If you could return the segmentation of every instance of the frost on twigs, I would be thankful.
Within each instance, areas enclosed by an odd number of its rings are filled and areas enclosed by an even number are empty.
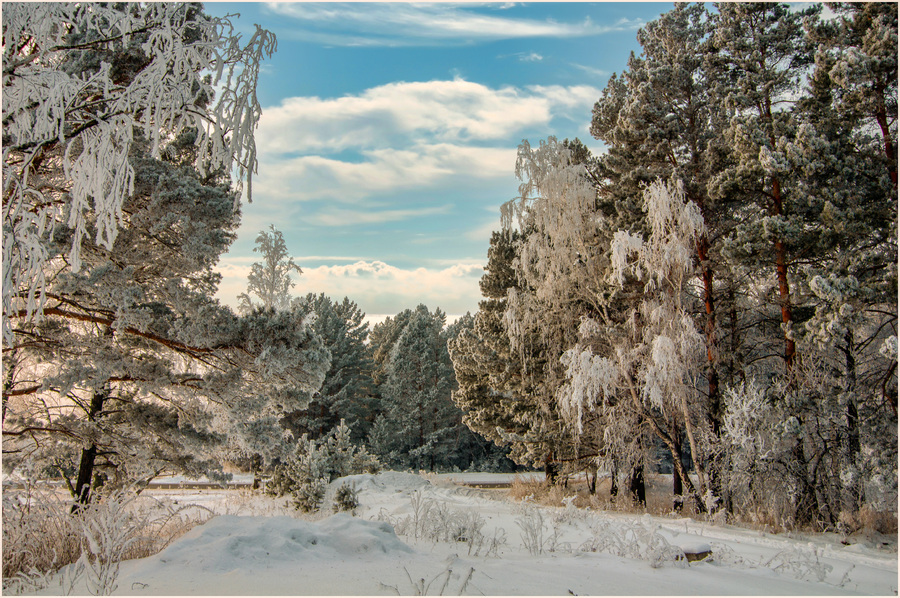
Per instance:
[[[204,16],[194,4],[156,3],[104,5],[92,3],[13,3],[3,7],[3,327],[6,343],[14,342],[8,318],[21,312],[30,319],[42,312],[47,268],[79,270],[81,241],[88,235],[110,249],[122,224],[122,204],[134,190],[135,172],[128,158],[136,131],[151,142],[150,153],[155,158],[164,143],[187,129],[194,132],[198,149],[194,164],[203,175],[216,172],[233,173],[238,186],[251,176],[257,165],[253,132],[261,111],[255,93],[260,61],[275,50],[275,36],[259,28],[245,45],[228,19]],[[67,248],[55,245],[54,230],[61,225],[73,232]]]
[[[626,392],[642,402],[637,407],[648,415],[653,410],[665,412],[681,412],[683,417],[689,418],[695,377],[703,357],[704,341],[692,319],[686,302],[687,284],[693,273],[692,243],[704,232],[703,219],[696,205],[685,200],[683,184],[658,181],[645,188],[643,203],[650,230],[648,239],[623,231],[615,232],[611,245],[611,265],[607,283],[621,290],[627,282],[637,285],[641,291],[628,316],[629,340],[619,339],[617,347],[607,355],[596,354],[592,346],[603,348],[603,328],[595,318],[584,317],[579,328],[580,343],[564,353],[561,360],[566,369],[566,382],[558,391],[558,400],[564,417],[582,431],[584,413],[598,411],[603,404]]]

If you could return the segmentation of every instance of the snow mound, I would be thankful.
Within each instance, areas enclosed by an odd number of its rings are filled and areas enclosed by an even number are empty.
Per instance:
[[[228,515],[219,516],[196,528],[152,558],[162,564],[171,563],[181,568],[209,571],[226,571],[280,562],[300,563],[314,559],[329,561],[363,558],[369,559],[381,556],[393,558],[410,554],[414,551],[397,538],[391,526],[384,522],[367,521],[353,518],[345,514],[337,514],[317,523],[285,517],[247,517]]]
[[[675,545],[682,549],[686,554],[699,554],[713,552],[709,543],[697,540],[683,540],[681,541],[675,542]]]
[[[363,492],[411,493],[423,487],[431,485],[429,481],[417,474],[393,471],[384,471],[377,474],[360,474],[347,476],[333,480],[328,486],[325,497],[331,496],[341,485],[348,484]]]

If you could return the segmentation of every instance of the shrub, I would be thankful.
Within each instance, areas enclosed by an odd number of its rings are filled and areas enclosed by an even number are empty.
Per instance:
[[[62,584],[67,593],[71,593],[75,584],[83,580],[90,592],[97,594],[108,594],[115,589],[119,561],[154,555],[196,525],[208,520],[211,513],[201,508],[201,515],[187,516],[186,509],[198,509],[196,505],[177,508],[148,496],[139,496],[128,490],[120,490],[105,496],[97,495],[94,502],[72,514],[72,501],[65,499],[53,489],[39,489],[28,482],[24,490],[4,489],[2,514],[3,568],[3,593],[32,593],[52,584]],[[55,577],[56,572],[70,565],[64,578]]]
[[[265,491],[269,494],[276,496],[292,495],[295,508],[308,512],[318,509],[324,499],[325,487],[331,481],[340,477],[362,473],[379,473],[381,466],[376,457],[367,452],[364,447],[358,447],[350,443],[350,429],[342,419],[340,425],[336,427],[322,440],[310,440],[304,435],[294,449],[276,469],[272,478],[267,482]]]
[[[337,490],[334,497],[333,508],[333,512],[344,511],[348,511],[352,512],[359,506],[358,497],[358,491],[354,486],[344,483]]]
[[[319,509],[323,501],[327,483],[324,478],[306,480],[298,486],[292,494],[293,498],[293,503],[296,508],[304,512],[311,512]]]

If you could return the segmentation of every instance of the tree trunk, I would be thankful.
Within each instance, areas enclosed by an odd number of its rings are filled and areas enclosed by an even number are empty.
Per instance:
[[[786,326],[792,322],[792,307],[788,277],[787,251],[783,240],[779,238],[774,241],[775,259],[782,319],[782,324]],[[784,354],[785,370],[789,375],[793,367],[796,349],[794,339],[785,331],[784,342]],[[775,217],[783,214],[783,199],[779,179],[773,177],[772,186],[773,205],[772,213]]]
[[[76,505],[73,505],[72,512],[89,503],[90,497],[91,482],[93,478],[93,472],[97,454],[97,446],[93,442],[89,447],[82,449],[78,474],[75,486],[75,493]],[[94,421],[101,415],[105,400],[109,397],[109,390],[105,389],[92,395],[88,416],[89,421]]]
[[[675,461],[681,461],[681,451],[682,449],[680,439],[676,437],[672,439],[674,440],[674,447],[672,451],[673,465],[673,510],[677,512],[681,512],[683,507],[683,484],[678,469],[675,465]]]
[[[618,493],[618,482],[617,478],[618,472],[617,463],[613,459],[610,476],[611,480],[610,485],[610,497],[613,498],[617,497]]]
[[[881,130],[884,144],[884,150],[889,170],[890,177],[895,187],[898,183],[897,158],[893,142],[891,138],[887,115],[887,111],[883,101],[879,101],[876,111],[876,120]],[[883,85],[882,89],[877,90],[883,92]]]
[[[598,474],[596,466],[585,471],[586,478],[588,490],[590,495],[596,494],[596,490]]]
[[[707,349],[708,409],[707,416],[713,429],[713,433],[718,437],[721,424],[721,401],[719,389],[718,356],[718,349],[716,335],[716,317],[714,297],[713,271],[709,263],[709,240],[705,234],[698,242],[697,249],[702,272],[702,278],[704,290],[704,305],[707,317],[705,323],[706,345]]]
[[[642,463],[633,467],[629,477],[629,488],[630,498],[642,507],[646,507],[646,491],[644,477],[644,467]]]
[[[845,374],[847,395],[846,416],[847,432],[845,454],[845,463],[847,467],[853,468],[857,461],[860,449],[859,417],[855,394],[857,382],[856,364],[854,350],[855,346],[853,331],[848,328],[844,338],[844,344],[841,348],[844,353],[845,361]],[[860,504],[861,494],[859,484],[855,475],[848,488],[844,489],[842,501],[844,509],[852,513],[857,511]]]
[[[5,367],[5,373],[2,392],[2,418],[0,421],[5,422],[5,418],[7,410],[8,400],[8,394],[12,389],[17,361],[18,353],[18,349],[13,349],[9,357],[5,357],[3,360],[3,364]]]
[[[545,467],[545,478],[548,485],[552,485],[556,484],[558,476],[557,467],[554,461],[553,453],[552,451],[546,455],[544,463]]]

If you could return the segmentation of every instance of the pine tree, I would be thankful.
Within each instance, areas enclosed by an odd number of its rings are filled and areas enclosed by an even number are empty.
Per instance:
[[[510,340],[503,323],[508,291],[516,285],[513,264],[520,235],[517,231],[506,230],[493,232],[485,272],[479,284],[484,298],[479,304],[479,310],[474,317],[471,328],[464,328],[449,344],[449,350],[459,387],[453,394],[453,400],[464,413],[463,422],[470,429],[499,446],[509,446],[510,458],[521,465],[542,466],[546,457],[554,448],[539,433],[542,416],[526,386],[518,353],[511,350]]]
[[[795,361],[796,341],[793,331],[796,298],[792,297],[791,288],[797,257],[805,251],[803,206],[795,196],[795,179],[786,157],[788,146],[797,135],[797,122],[789,108],[800,94],[801,78],[812,62],[812,49],[804,33],[802,21],[818,12],[817,8],[792,13],[786,5],[762,3],[722,4],[714,18],[715,31],[712,42],[717,51],[718,66],[724,71],[718,80],[727,87],[722,100],[728,108],[729,122],[724,137],[731,150],[732,165],[722,170],[710,185],[714,198],[736,194],[744,199],[738,215],[740,222],[727,242],[731,257],[745,265],[770,269],[776,281],[784,370],[789,373]]]
[[[439,309],[432,314],[423,304],[413,311],[391,350],[386,366],[386,378],[380,392],[386,413],[383,417],[389,424],[390,438],[383,436],[375,447],[377,454],[385,456],[391,461],[416,469],[434,470],[445,458],[449,432],[458,422],[454,422],[454,407],[450,399],[452,387],[452,372],[440,334],[446,319]]]
[[[30,321],[23,310],[16,326],[22,361],[5,391],[4,449],[10,464],[24,460],[52,467],[66,478],[74,496],[86,503],[97,472],[118,485],[147,481],[164,470],[216,475],[224,450],[277,456],[284,439],[279,420],[283,410],[301,408],[303,399],[321,386],[329,355],[303,315],[254,312],[240,319],[212,298],[219,278],[212,268],[233,239],[238,220],[233,211],[234,191],[223,177],[201,177],[193,167],[146,157],[136,143],[130,160],[135,166],[135,193],[124,203],[126,218],[111,250],[98,243],[82,241],[82,268],[76,273],[64,268],[48,276],[47,302],[41,322]],[[194,148],[190,135],[173,142],[173,160]],[[58,224],[53,237],[61,247],[69,244],[72,230]]]
[[[381,413],[377,416],[369,436],[369,447],[386,463],[396,467],[428,470],[470,467],[475,460],[496,461],[495,455],[462,424],[462,413],[452,401],[451,395],[457,386],[448,350],[448,341],[460,332],[460,326],[450,326],[444,331],[446,316],[438,309],[431,313],[426,306],[420,305],[414,310],[406,310],[376,326],[372,333],[374,354],[378,357],[386,357],[380,365],[382,383],[379,387]],[[389,346],[380,343],[391,342]]]
[[[364,321],[365,316],[356,303],[345,297],[341,302],[334,301],[323,294],[311,294],[294,300],[294,308],[315,315],[314,329],[322,338],[331,355],[331,364],[322,387],[312,399],[307,408],[288,417],[289,424],[295,435],[308,434],[310,438],[318,439],[345,419],[353,430],[354,443],[362,443],[368,434],[374,415],[374,384],[372,379],[374,364],[367,346],[369,331],[368,326]]]

